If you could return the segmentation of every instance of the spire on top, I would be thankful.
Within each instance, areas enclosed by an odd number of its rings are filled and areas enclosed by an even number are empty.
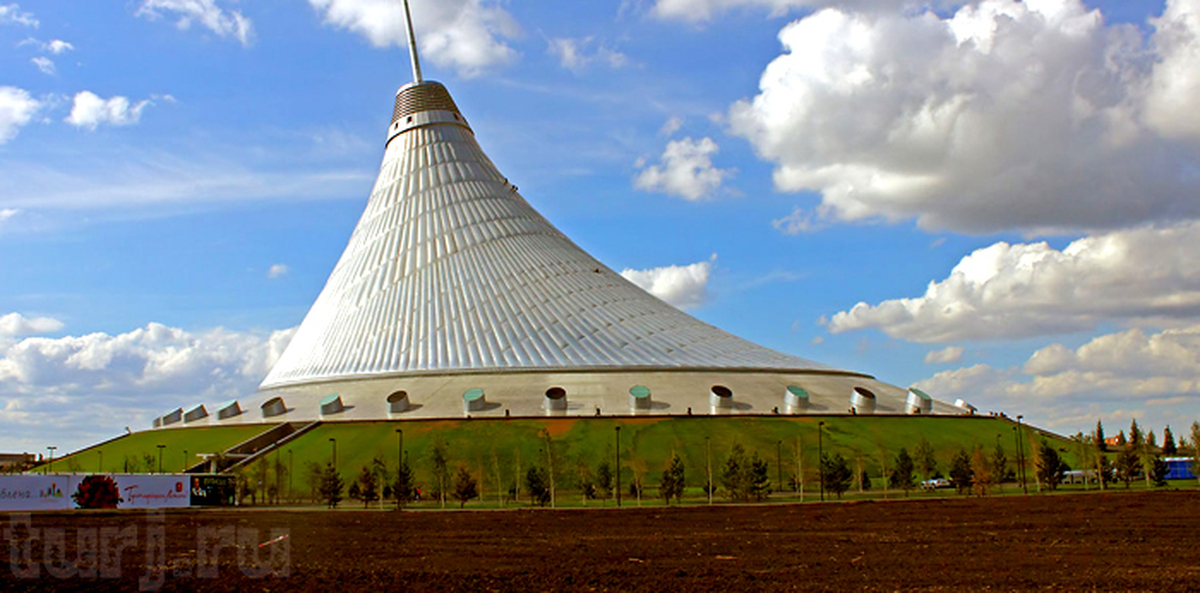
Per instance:
[[[408,0],[403,0],[407,30],[414,82],[418,84],[423,82],[418,55],[417,44],[415,38],[412,20]]]

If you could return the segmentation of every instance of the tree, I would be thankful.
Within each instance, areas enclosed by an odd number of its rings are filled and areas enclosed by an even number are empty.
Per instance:
[[[1169,468],[1167,462],[1160,456],[1155,455],[1148,472],[1154,487],[1163,487],[1167,485],[1167,476],[1169,472]]]
[[[1103,452],[1107,451],[1107,446],[1105,442],[1105,436],[1101,420],[1098,420],[1094,434],[1095,438],[1095,444],[1099,451]]]
[[[994,480],[996,484],[1004,484],[1002,483],[1014,480],[1014,475],[1013,470],[1009,467],[1007,457],[1003,446],[997,441],[990,461],[992,469],[994,473]]]
[[[434,441],[430,459],[431,469],[434,477],[438,484],[438,496],[441,508],[445,508],[446,493],[447,485],[449,478],[449,460],[445,443],[438,441]]]
[[[460,503],[460,509],[465,508],[465,503],[479,496],[478,488],[478,484],[475,478],[465,467],[460,465],[457,469],[455,479],[454,496]]]
[[[1191,426],[1189,441],[1191,443],[1192,459],[1190,465],[1193,473],[1200,481],[1200,422],[1194,421]]]
[[[377,475],[370,466],[363,466],[357,480],[354,486],[357,486],[357,493],[351,493],[351,497],[360,501],[364,504],[364,508],[368,507],[370,503],[379,500]]]
[[[675,454],[667,466],[663,471],[660,483],[660,494],[668,505],[673,497],[677,502],[680,502],[684,490],[685,482],[685,470],[683,462],[679,455]]]
[[[1136,477],[1141,464],[1137,454],[1134,448],[1131,444],[1128,444],[1120,449],[1114,463],[1117,477],[1125,486],[1128,489],[1131,483]]]
[[[915,463],[915,467],[923,481],[931,478],[937,470],[937,466],[934,449],[922,434],[913,453],[913,459]]]
[[[305,481],[309,488],[309,500],[314,501],[319,500],[321,486],[323,481],[325,472],[321,465],[313,461],[308,461],[304,469]]]
[[[528,469],[525,478],[525,484],[530,494],[532,502],[543,507],[550,502],[550,497],[548,474],[544,468],[535,466]]]
[[[721,473],[722,484],[728,496],[731,501],[742,502],[748,501],[750,493],[749,484],[747,478],[747,462],[744,450],[740,444],[734,444],[726,460]]]
[[[987,495],[992,487],[995,483],[995,471],[992,466],[988,457],[984,452],[982,447],[976,446],[972,453],[970,463],[970,467],[975,495],[981,497]]]
[[[771,485],[769,477],[769,467],[766,461],[760,458],[756,451],[752,456],[748,475],[746,481],[749,485],[749,494],[755,498],[755,500],[761,502],[768,496],[771,491]]]
[[[905,448],[901,448],[895,460],[894,466],[889,477],[889,483],[891,487],[904,490],[906,497],[914,485],[914,462]]]
[[[1144,436],[1137,423],[1135,417],[1131,422],[1129,437],[1129,444],[1137,451],[1144,443]]]
[[[1057,450],[1042,438],[1039,444],[1035,466],[1039,484],[1050,490],[1055,490],[1064,478],[1066,467],[1058,454]]]
[[[970,489],[973,483],[973,474],[971,464],[971,457],[964,449],[960,449],[954,456],[951,461],[951,466],[949,472],[949,479],[951,483],[955,488],[958,494],[964,494]]]
[[[412,501],[415,497],[416,489],[414,473],[409,463],[407,452],[400,463],[395,481],[392,487],[392,491],[397,503],[397,507],[402,509],[404,505]]]
[[[611,493],[613,486],[613,474],[611,465],[607,461],[603,461],[599,465],[596,472],[596,484],[597,490],[603,502],[606,502],[608,497]]]
[[[1153,450],[1158,448],[1156,436],[1153,430],[1149,430],[1147,434],[1145,439],[1145,443],[1148,448]]]
[[[1121,432],[1120,430],[1116,439],[1116,445],[1119,449],[1125,447],[1128,443],[1128,441],[1123,430]]]
[[[393,495],[391,474],[386,461],[382,458],[376,455],[371,462],[371,472],[375,475],[376,483],[381,489],[380,500],[389,498]]]
[[[1115,482],[1114,468],[1106,455],[1101,454],[1098,454],[1097,468],[1098,476],[1097,478],[1103,490],[1106,486]]]
[[[1177,449],[1175,439],[1168,424],[1164,430],[1163,437],[1162,454],[1168,456],[1177,454]]]
[[[820,466],[820,476],[826,490],[834,494],[840,499],[842,495],[850,486],[853,477],[853,473],[844,457],[839,453],[832,456],[827,454],[822,456]]]
[[[336,507],[342,499],[342,495],[344,488],[344,481],[332,464],[328,464],[323,473],[319,490],[319,494],[322,501],[331,509]]]

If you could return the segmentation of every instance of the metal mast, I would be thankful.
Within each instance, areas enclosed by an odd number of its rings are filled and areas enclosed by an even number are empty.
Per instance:
[[[418,84],[422,83],[423,79],[419,63],[418,52],[408,0],[403,0],[407,32],[414,82]]]

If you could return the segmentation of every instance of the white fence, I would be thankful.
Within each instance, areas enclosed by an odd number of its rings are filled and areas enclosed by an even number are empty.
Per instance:
[[[122,500],[116,507],[124,509],[173,508],[199,505],[216,504],[211,492],[213,480],[222,479],[215,476],[110,474]],[[70,510],[78,507],[72,498],[87,475],[82,474],[26,475],[0,475],[0,512],[17,511]]]

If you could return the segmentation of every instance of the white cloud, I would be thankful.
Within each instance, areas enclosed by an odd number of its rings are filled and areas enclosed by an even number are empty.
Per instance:
[[[860,302],[850,310],[837,313],[828,324],[833,333],[873,327],[891,336],[917,342],[944,342],[968,339],[1013,338],[1092,329],[1106,321],[1150,323],[1161,326],[1188,322],[1200,314],[1200,259],[1195,258],[1195,246],[1200,244],[1200,223],[1194,222],[1168,227],[1141,228],[1107,233],[1076,240],[1060,251],[1044,243],[1017,244],[997,243],[965,256],[944,280],[931,282],[923,296],[885,301],[875,306]]]
[[[39,22],[32,13],[26,12],[21,12],[18,4],[9,4],[7,5],[0,5],[0,24],[12,24],[35,28],[39,27]]]
[[[784,234],[793,236],[805,233],[814,232],[823,228],[825,225],[814,212],[807,211],[797,206],[790,215],[771,221],[772,227]]]
[[[159,18],[166,12],[179,16],[175,26],[182,30],[189,29],[193,23],[197,23],[221,37],[234,37],[244,46],[249,46],[253,39],[253,25],[250,19],[244,17],[240,11],[223,9],[217,5],[216,0],[144,0],[136,15],[154,19]]]
[[[172,408],[245,396],[253,392],[291,339],[294,329],[264,334],[237,332],[220,329],[194,333],[153,323],[145,327],[117,335],[100,333],[51,339],[31,336],[0,350],[0,433],[6,434],[0,445],[27,439],[44,438],[45,431],[52,430],[64,440],[79,439],[79,443],[63,442],[60,446],[80,446],[99,438],[119,433],[125,425],[147,427],[151,418]]]
[[[444,0],[437,2],[427,2],[413,6],[412,15],[422,57],[442,66],[453,68],[462,76],[471,77],[493,68],[513,62],[519,54],[506,43],[520,35],[520,28],[499,0]],[[408,46],[402,3],[394,0],[309,0],[310,4],[321,13],[325,23],[354,32],[364,37],[377,47]]]
[[[682,128],[684,122],[683,118],[676,116],[672,116],[667,120],[659,131],[659,134],[665,137],[669,137],[673,135]]]
[[[270,266],[266,274],[268,278],[273,279],[281,277],[289,273],[290,267],[284,264],[275,264]]]
[[[0,316],[0,337],[10,337],[36,335],[54,332],[59,330],[63,327],[63,323],[56,319],[48,317],[39,317],[29,318],[15,312]],[[3,213],[8,211],[0,211],[0,220],[4,219]]]
[[[625,269],[620,273],[623,277],[660,299],[680,309],[691,309],[701,306],[707,299],[707,286],[712,268],[712,264],[716,259],[715,253],[710,260],[683,266],[672,265],[644,270]]]
[[[710,197],[721,185],[724,179],[732,175],[732,170],[725,170],[714,167],[710,157],[719,151],[719,146],[710,138],[706,137],[696,141],[689,137],[685,138],[668,142],[661,159],[661,164],[649,166],[642,170],[635,179],[634,184],[637,189],[674,195],[693,201],[697,201]]]
[[[56,72],[56,68],[53,61],[43,56],[38,56],[31,59],[31,62],[42,72],[48,75],[54,75]]]
[[[74,49],[74,47],[71,43],[61,40],[55,39],[45,45],[45,50],[56,55],[60,55]]]
[[[68,117],[63,120],[74,126],[94,130],[102,124],[121,126],[136,124],[139,120],[142,112],[146,106],[151,104],[151,100],[145,100],[132,104],[127,97],[115,96],[108,99],[104,99],[89,91],[83,91],[75,95],[72,109]]]
[[[578,71],[582,70],[592,63],[600,63],[613,68],[619,68],[625,66],[628,62],[627,56],[598,42],[592,37],[584,38],[556,38],[548,41],[548,51],[553,55],[558,57],[562,66],[573,71]]]
[[[943,364],[956,363],[961,361],[964,350],[962,347],[948,347],[944,349],[928,352],[923,360],[927,364]]]
[[[1200,176],[1195,175],[1200,139],[1200,73],[1193,67],[1200,48],[1199,0],[1172,0],[1149,38],[1132,25],[1106,25],[1099,11],[1090,11],[1078,0],[983,0],[965,6],[946,19],[929,12],[852,12],[848,9],[826,9],[789,24],[779,34],[786,52],[770,63],[760,79],[760,93],[729,108],[730,131],[749,140],[762,158],[777,164],[773,180],[780,191],[820,191],[823,216],[847,220],[880,217],[893,220],[915,217],[921,226],[981,233],[1016,228],[1033,231],[1114,228],[1134,223],[1200,216]]]
[[[21,211],[17,209],[6,208],[8,209],[0,209],[0,224],[2,224],[13,218]]]
[[[951,400],[961,397],[985,409],[1006,409],[1037,413],[1048,426],[1089,426],[1098,419],[1139,417],[1152,414],[1156,423],[1165,424],[1183,414],[1200,412],[1200,324],[1151,334],[1138,329],[1099,336],[1075,350],[1056,344],[1037,350],[1021,368],[999,369],[983,364],[939,373],[915,385],[937,397]]]
[[[27,91],[19,88],[8,86],[0,86],[0,146],[16,137],[19,128],[27,124],[40,107],[41,103],[31,97]]]

